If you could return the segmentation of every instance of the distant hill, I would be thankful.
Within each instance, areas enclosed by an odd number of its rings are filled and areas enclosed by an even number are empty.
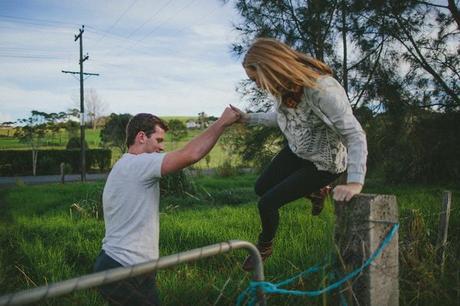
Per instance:
[[[180,120],[181,121],[185,123],[186,122],[189,120],[197,120],[198,118],[198,116],[158,116],[163,120],[168,121],[174,119]]]

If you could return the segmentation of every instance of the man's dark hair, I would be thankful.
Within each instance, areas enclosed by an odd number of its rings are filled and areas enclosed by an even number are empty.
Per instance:
[[[147,113],[139,113],[130,119],[126,127],[126,143],[128,148],[134,144],[135,138],[138,133],[142,131],[149,137],[154,133],[157,126],[158,126],[166,131],[168,130],[168,128],[164,121],[163,121],[158,117],[154,115]]]

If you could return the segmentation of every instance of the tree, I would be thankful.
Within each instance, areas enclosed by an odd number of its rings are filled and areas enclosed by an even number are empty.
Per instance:
[[[414,96],[413,103],[419,107],[426,108],[458,109],[460,105],[460,76],[459,37],[460,33],[458,1],[424,1],[410,0],[406,1],[392,0],[388,1],[372,0],[333,0],[323,1],[317,0],[303,1],[281,0],[238,0],[235,5],[245,20],[235,28],[242,34],[240,41],[233,43],[233,49],[236,54],[242,54],[254,37],[265,36],[278,38],[301,51],[323,60],[335,69],[337,76],[349,93],[353,108],[363,105],[369,105],[379,111],[380,103],[379,97],[369,98],[366,91],[373,88],[378,77],[377,69],[402,76],[401,83]],[[347,55],[350,48],[353,56]]]
[[[42,145],[44,141],[47,129],[48,129],[47,123],[49,116],[47,113],[33,110],[30,117],[22,119],[19,119],[15,122],[21,125],[16,128],[15,137],[17,137],[21,143],[26,143],[31,147],[32,153],[32,171],[34,176],[36,175],[36,171],[38,154],[38,150]]]
[[[66,145],[66,148],[67,150],[72,149],[80,149],[81,147],[81,141],[80,137],[70,137]],[[86,140],[85,139],[84,146],[85,150],[89,149],[88,148],[88,144]]]
[[[63,128],[67,131],[68,137],[69,139],[75,137],[79,137],[80,128],[78,122],[71,120],[67,120],[61,124],[62,128]]]
[[[381,66],[391,69],[403,77],[401,81],[404,87],[410,91],[414,98],[412,102],[418,107],[426,109],[439,109],[448,111],[460,108],[460,60],[459,56],[460,38],[459,24],[456,20],[459,11],[454,1],[447,1],[443,6],[442,1],[419,1],[415,0],[405,1],[372,1],[356,0],[351,2],[354,13],[352,35],[353,42],[358,46],[361,52],[376,48],[380,45],[385,49],[380,60]],[[403,71],[400,67],[407,67]],[[388,64],[392,66],[384,66]]]
[[[118,114],[112,113],[107,120],[106,125],[102,128],[100,133],[101,141],[104,146],[116,147],[123,153],[127,151],[126,138],[126,127],[129,121],[133,116],[129,114]]]
[[[208,117],[206,113],[204,112],[200,112],[199,114],[198,112],[198,117],[197,121],[200,126],[200,129],[206,128],[208,124]]]
[[[65,112],[60,112],[58,113],[50,113],[48,114],[44,113],[46,118],[47,132],[51,133],[51,144],[55,144],[56,142],[56,136],[59,135],[60,130],[63,128],[63,124],[67,119],[68,121],[69,114]]]
[[[9,137],[10,135],[10,130],[13,126],[15,122],[10,121],[6,121],[1,123],[0,128],[8,130],[7,131],[7,133],[6,137]]]
[[[188,133],[185,124],[181,121],[177,119],[170,119],[168,123],[169,133],[171,136],[171,140],[174,144],[187,136]]]
[[[365,128],[377,132],[370,141],[369,156],[375,156],[380,153],[370,151],[378,148],[381,152],[394,152],[384,156],[388,160],[404,156],[405,160],[414,160],[415,156],[404,148],[416,140],[408,135],[422,135],[413,131],[415,119],[427,110],[429,115],[434,111],[443,114],[460,110],[460,38],[460,23],[458,1],[450,0],[439,1],[395,0],[384,1],[378,0],[308,0],[303,1],[283,0],[238,0],[234,3],[244,20],[235,27],[242,34],[232,47],[237,56],[244,53],[253,39],[260,36],[273,37],[285,42],[298,50],[323,60],[336,72],[335,76],[344,86],[356,114],[365,114]],[[238,89],[248,103],[247,111],[268,111],[273,103],[245,80]],[[269,137],[255,137],[261,130],[254,129],[254,148],[263,148]],[[400,137],[401,146],[394,146],[394,136]],[[378,122],[378,128],[373,126]]]
[[[95,130],[96,130],[98,124],[99,124],[98,120],[106,110],[107,106],[104,102],[99,96],[94,88],[90,88],[89,90],[85,92],[85,105],[86,111],[90,120],[90,123],[94,131]]]

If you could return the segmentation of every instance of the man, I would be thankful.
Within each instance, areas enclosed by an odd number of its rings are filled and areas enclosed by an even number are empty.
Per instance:
[[[167,127],[161,119],[153,115],[144,113],[138,114],[131,119],[126,128],[128,150],[113,167],[108,177],[103,193],[103,205],[105,225],[105,236],[102,242],[102,250],[95,262],[94,271],[101,271],[113,268],[133,265],[159,259],[159,181],[161,177],[184,168],[200,160],[211,150],[225,129],[239,119],[239,114],[227,107],[221,117],[201,134],[194,138],[181,149],[168,153],[163,153],[164,147],[164,140]],[[104,286],[100,289],[103,296],[111,305],[160,305],[155,282],[155,272]]]

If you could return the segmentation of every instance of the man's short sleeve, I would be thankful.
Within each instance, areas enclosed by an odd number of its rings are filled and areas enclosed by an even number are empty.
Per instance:
[[[144,180],[150,180],[156,178],[161,178],[161,169],[162,163],[166,153],[144,153],[136,156],[135,161],[132,166],[137,176]]]

